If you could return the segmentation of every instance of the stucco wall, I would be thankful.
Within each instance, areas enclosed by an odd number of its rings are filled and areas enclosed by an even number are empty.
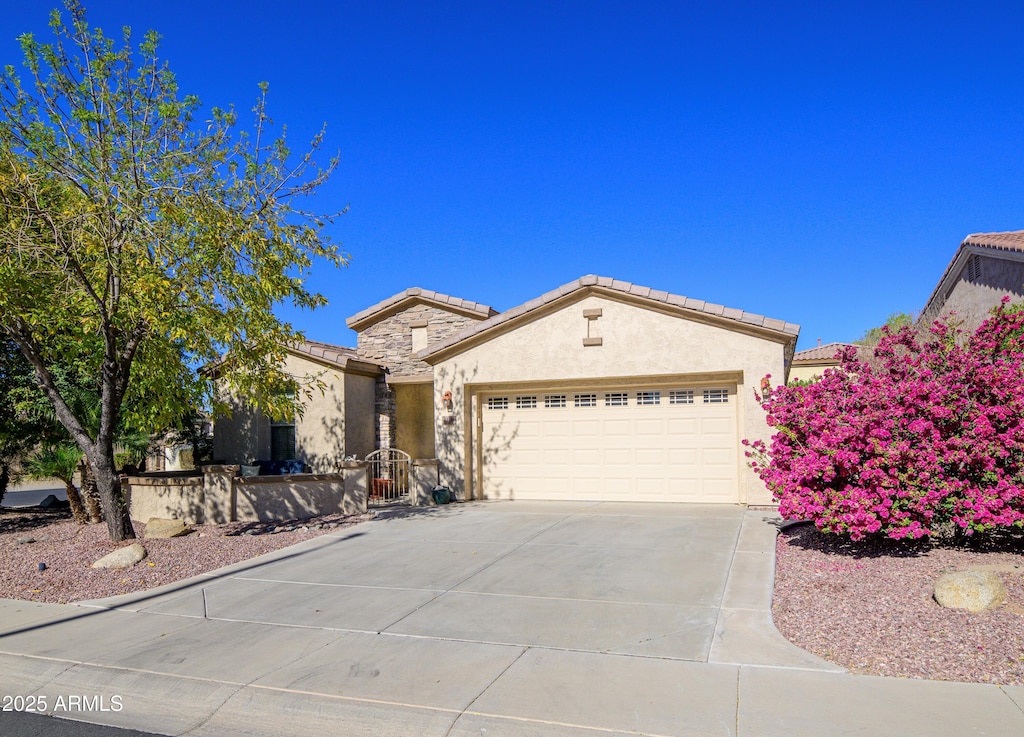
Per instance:
[[[398,384],[394,386],[396,402],[396,440],[395,447],[409,453],[412,458],[434,458],[434,418],[433,405],[434,397],[431,383],[422,384]]]
[[[366,456],[374,447],[374,378],[355,374],[345,374],[338,369],[289,353],[283,369],[308,389],[310,396],[300,391],[299,398],[304,408],[303,414],[295,419],[296,457],[308,464],[313,473],[332,473],[347,455]],[[271,457],[270,419],[235,400],[231,417],[218,418],[214,430],[214,453],[217,460],[229,463],[243,463]]]
[[[980,256],[971,256],[978,259],[978,276],[972,281],[968,279],[968,271],[966,267],[944,304],[941,313],[944,317],[955,311],[957,318],[964,320],[962,328],[971,332],[986,319],[993,308],[999,305],[1003,297],[1009,294],[1014,302],[1024,299],[1024,262]]]
[[[789,378],[789,383],[797,380],[806,381],[816,377],[820,377],[827,368],[835,367],[838,364],[832,363],[827,364],[821,364],[803,365],[795,364],[790,367]]]
[[[375,427],[374,410],[375,377],[350,374],[345,377],[345,455],[361,459],[375,449],[374,440]]]
[[[242,478],[237,476],[238,466],[206,466],[203,476],[184,478],[129,477],[127,481],[131,498],[130,515],[133,520],[144,522],[151,518],[180,519],[189,524],[220,524],[235,521],[258,521],[299,519],[329,514],[355,514],[367,511],[367,464],[363,462],[348,462],[338,473]]]
[[[621,302],[593,293],[554,312],[436,364],[434,376],[435,406],[440,406],[443,392],[452,391],[455,423],[445,425],[442,412],[435,427],[437,455],[441,463],[442,482],[465,494],[465,404],[467,389],[476,389],[478,385],[626,377],[659,377],[742,372],[743,382],[738,388],[739,437],[766,440],[771,434],[752,392],[764,376],[770,374],[779,383],[784,375],[784,344],[762,337],[750,335]],[[760,480],[748,467],[740,449],[737,459],[741,498],[751,504],[770,503],[770,497]],[[599,308],[603,314],[589,325],[582,312]],[[601,346],[583,346],[584,337],[601,337]]]
[[[302,415],[295,420],[296,457],[308,464],[312,473],[327,473],[335,471],[345,456],[345,434],[346,416],[344,374],[337,370],[289,353],[283,369],[311,391],[310,399],[300,394],[299,399],[304,408]]]
[[[130,478],[130,518],[145,523],[151,518],[168,519],[180,519],[189,524],[202,524],[205,518],[204,509],[205,503],[204,480],[201,476],[178,478],[157,478],[135,477]]]
[[[230,408],[230,415],[218,417],[214,422],[213,443],[213,460],[225,463],[248,463],[255,459],[270,457],[270,423],[267,417],[247,406],[236,397],[226,396],[224,400]]]

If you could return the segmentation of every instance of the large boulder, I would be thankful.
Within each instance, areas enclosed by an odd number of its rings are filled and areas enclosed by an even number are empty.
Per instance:
[[[176,519],[172,519],[150,518],[146,523],[144,536],[149,539],[160,538],[171,538],[188,534],[192,531],[190,527],[186,525],[184,521]]]
[[[147,553],[144,547],[140,543],[135,543],[129,546],[119,548],[98,560],[92,564],[91,568],[120,569],[130,567],[145,558]]]
[[[992,571],[967,570],[943,574],[937,579],[934,589],[934,598],[942,607],[964,609],[972,612],[980,612],[997,606],[1005,601],[1006,592],[997,574]]]

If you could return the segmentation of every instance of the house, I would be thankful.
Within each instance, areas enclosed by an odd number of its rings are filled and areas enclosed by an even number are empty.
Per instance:
[[[954,314],[964,331],[973,331],[1008,294],[1014,302],[1024,299],[1024,230],[1018,231],[970,234],[964,239],[922,311],[922,316],[927,322]]]
[[[299,458],[315,473],[333,472],[349,456],[363,457],[374,449],[374,412],[376,383],[382,369],[378,364],[364,360],[355,350],[318,342],[307,341],[288,348],[284,369],[306,387],[313,400],[305,402],[302,415],[290,421],[275,421],[235,397],[224,397],[230,411],[229,415],[216,418],[213,436],[213,458],[219,462],[246,464],[258,459],[280,461]]]
[[[851,346],[851,344],[839,342],[832,342],[821,346],[819,341],[819,346],[796,352],[793,357],[788,379],[791,382],[795,380],[807,381],[820,376],[828,368],[840,365],[840,361],[835,356],[841,350]]]
[[[315,469],[379,447],[398,447],[414,457],[437,457],[441,481],[463,499],[498,498],[565,500],[681,501],[768,504],[771,497],[746,461],[740,439],[768,439],[770,432],[753,392],[765,375],[784,383],[800,328],[790,323],[591,274],[502,313],[477,303],[419,289],[408,289],[350,317],[346,323],[358,333],[356,349],[310,343],[291,349],[288,368],[296,377],[315,375],[328,387],[282,437],[294,437],[294,453]],[[274,445],[276,425],[239,407],[233,418],[216,428],[233,436],[214,447],[218,458],[234,462],[275,453],[286,441]]]

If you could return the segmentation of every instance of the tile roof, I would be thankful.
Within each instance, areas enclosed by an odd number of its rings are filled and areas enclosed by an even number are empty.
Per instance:
[[[451,308],[486,318],[496,314],[496,310],[489,306],[417,287],[407,289],[353,315],[346,320],[347,326],[351,328],[379,314],[387,312],[391,308],[407,300],[416,298],[442,306]]]
[[[939,299],[943,286],[949,278],[954,276],[953,272],[961,258],[966,248],[984,248],[999,251],[1006,251],[1024,253],[1024,230],[983,233],[974,233],[965,237],[935,287],[921,313],[928,314],[938,311],[948,295],[944,295]]]
[[[796,352],[793,357],[793,361],[821,361],[834,359],[837,352],[842,349],[853,344],[838,342],[832,342],[827,344]]]
[[[1024,230],[989,233],[977,233],[968,235],[960,245],[971,245],[1003,250],[1024,251]]]
[[[651,300],[686,310],[722,318],[796,337],[799,333],[799,325],[728,307],[662,291],[603,276],[586,275],[511,309],[497,314],[439,343],[432,345],[418,354],[421,359],[440,352],[462,341],[528,313],[584,288],[598,288]]]
[[[371,367],[379,365],[374,362],[367,360],[359,355],[356,349],[315,341],[304,341],[286,346],[288,351],[318,359],[344,370],[349,360],[355,361]],[[228,360],[225,354],[204,366],[199,371],[213,373]]]
[[[350,360],[372,366],[378,365],[374,362],[369,361],[358,353],[356,349],[315,341],[303,341],[288,348],[298,354],[303,354],[326,362],[344,369]]]

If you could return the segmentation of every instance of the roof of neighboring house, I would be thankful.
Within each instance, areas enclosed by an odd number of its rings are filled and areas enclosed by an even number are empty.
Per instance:
[[[1024,254],[1024,230],[984,233],[977,233],[966,236],[960,245],[929,298],[922,312],[926,315],[940,309],[946,298],[950,287],[949,281],[959,275],[966,262],[968,254],[982,251],[1003,252],[1017,254]]]
[[[374,323],[400,310],[406,303],[423,302],[445,309],[481,319],[497,314],[495,310],[489,306],[417,287],[412,287],[388,298],[346,319],[347,327],[357,330]]]
[[[493,316],[441,342],[434,344],[419,352],[418,357],[424,359],[443,352],[459,343],[494,329],[502,325],[557,301],[577,291],[588,289],[621,294],[665,304],[681,311],[738,323],[748,326],[778,333],[795,338],[799,333],[799,325],[728,307],[662,291],[603,276],[586,275],[511,309]]]
[[[839,342],[832,342],[827,344],[796,352],[793,357],[794,364],[800,362],[811,362],[834,361],[836,353],[842,349],[850,346],[854,344]]]

